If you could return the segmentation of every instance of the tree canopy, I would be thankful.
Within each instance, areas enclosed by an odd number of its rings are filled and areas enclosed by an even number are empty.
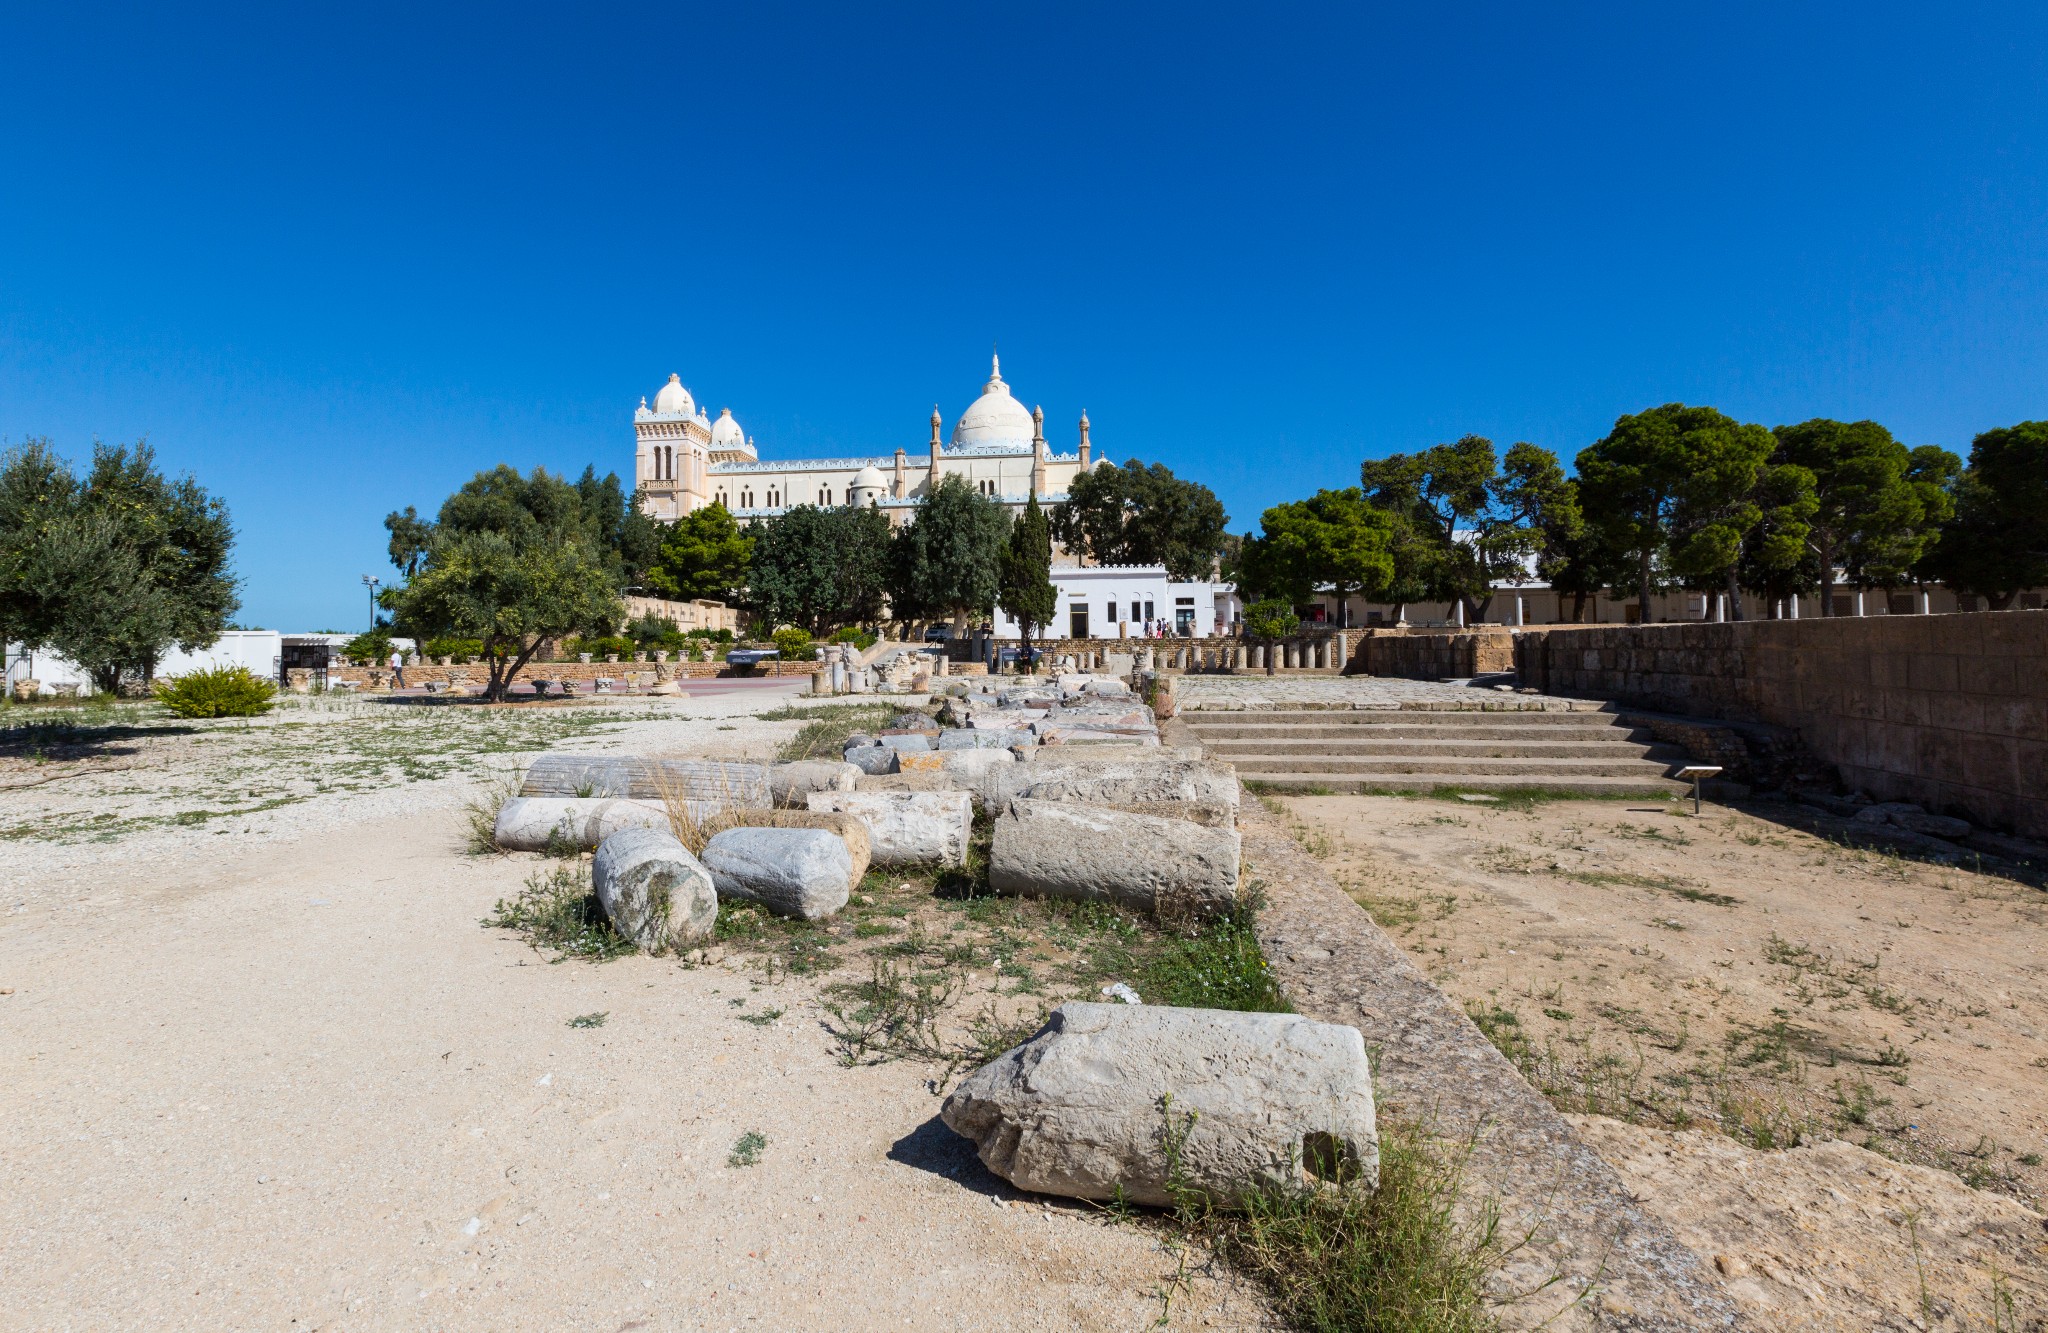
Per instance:
[[[751,527],[752,551],[745,602],[770,623],[795,625],[819,637],[836,624],[878,620],[888,585],[890,531],[888,521],[877,509],[863,505],[829,508],[802,504]]]
[[[1530,560],[1544,549],[1548,530],[1562,522],[1567,506],[1576,511],[1567,481],[1552,452],[1526,442],[1512,445],[1503,464],[1490,439],[1468,435],[1414,454],[1397,454],[1361,464],[1361,483],[1371,504],[1394,520],[1389,542],[1395,565],[1388,596],[1399,603],[1425,598],[1464,602],[1468,618],[1483,616],[1496,582],[1521,582],[1531,574]]]
[[[1938,541],[1921,562],[1921,571],[1967,594],[1986,597],[1993,609],[2006,609],[2020,590],[2048,584],[2048,421],[2031,421],[1983,432],[1973,440],[1969,461],[1954,485],[1954,513],[1941,529]],[[1924,460],[1923,477],[1939,471],[1939,460]]]
[[[950,615],[958,619],[992,613],[999,590],[1001,561],[1011,520],[1001,503],[976,491],[958,474],[945,475],[920,506],[913,521],[897,534],[898,552],[894,562],[899,619],[925,615]]]
[[[525,475],[506,464],[480,472],[444,501],[433,524],[423,523],[411,507],[386,516],[392,563],[410,578],[436,533],[498,532],[516,543],[529,541],[540,531],[577,534],[618,588],[642,584],[658,556],[661,537],[659,525],[645,515],[634,497],[626,495],[615,473],[599,478],[591,466],[573,483],[540,467]]]
[[[1210,578],[1224,547],[1224,532],[1228,518],[1220,501],[1206,485],[1178,478],[1162,464],[1146,464],[1134,459],[1120,466],[1104,463],[1077,474],[1066,496],[1050,514],[1050,533],[1068,552],[1103,565],[1164,565],[1174,581],[1195,581]]]
[[[624,558],[616,543],[627,528],[621,516],[607,516],[618,491],[614,480],[582,489],[538,468],[528,477],[505,465],[479,473],[445,501],[406,582],[379,595],[399,627],[421,638],[442,636],[479,640],[489,670],[488,699],[497,700],[544,641],[574,634],[607,634],[616,628],[625,612],[618,594],[625,575]],[[387,518],[396,557],[401,530],[415,539],[403,514]]]
[[[1360,488],[1320,491],[1307,499],[1268,508],[1261,517],[1261,534],[1247,541],[1240,562],[1248,586],[1260,594],[1272,593],[1295,605],[1309,601],[1320,587],[1331,587],[1343,607],[1350,595],[1380,596],[1393,581],[1395,570],[1392,548],[1395,522],[1390,514],[1369,504]]]
[[[668,597],[686,600],[708,599],[734,603],[741,600],[748,581],[754,542],[722,504],[716,503],[693,511],[661,529],[657,551],[646,576],[646,586]]]
[[[31,649],[51,648],[87,670],[99,690],[114,691],[125,674],[149,678],[162,655],[174,644],[189,651],[215,641],[238,608],[237,581],[227,570],[234,534],[226,507],[189,477],[165,478],[145,441],[131,447],[95,444],[91,466],[81,480],[44,440],[31,440],[0,457],[0,631]]]
[[[1945,489],[1961,462],[1944,450],[1934,449],[1917,457],[1876,421],[1844,422],[1820,418],[1775,428],[1774,465],[1800,467],[1811,476],[1813,501],[1806,522],[1806,543],[1813,555],[1822,615],[1834,614],[1832,591],[1837,569],[1845,569],[1853,580],[1890,586],[1904,580],[1953,510]]]
[[[1619,418],[1608,436],[1581,451],[1576,460],[1580,504],[1603,545],[1631,566],[1644,620],[1650,619],[1653,590],[1677,578],[1704,580],[1732,576],[1745,536],[1763,517],[1754,495],[1760,471],[1776,446],[1775,437],[1761,426],[1737,422],[1712,408],[1673,403]]]
[[[1051,623],[1057,604],[1057,588],[1050,582],[1051,542],[1049,525],[1033,494],[1028,498],[1025,510],[1011,526],[999,568],[998,604],[1019,626],[1021,645],[1028,647],[1035,631]]]

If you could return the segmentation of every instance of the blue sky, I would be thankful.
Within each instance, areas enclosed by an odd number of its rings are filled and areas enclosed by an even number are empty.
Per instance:
[[[1908,441],[1965,449],[1974,431],[2048,414],[2048,7],[2030,6],[933,6],[9,7],[0,24],[0,440],[48,435],[67,454],[142,435],[230,503],[249,624],[350,628],[365,619],[360,573],[388,575],[380,518],[405,503],[428,511],[473,471],[497,463],[631,473],[630,409],[675,370],[712,411],[729,405],[769,457],[915,447],[935,400],[950,422],[974,396],[998,340],[1007,378],[1065,448],[1085,406],[1100,450],[1165,463],[1216,488],[1241,531],[1270,503],[1356,480],[1359,459],[1476,432],[1576,452],[1622,413],[1669,400],[1707,402],[1751,421],[1876,417]]]

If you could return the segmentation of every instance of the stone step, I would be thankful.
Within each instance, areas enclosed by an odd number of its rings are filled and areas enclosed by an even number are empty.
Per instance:
[[[1368,757],[1311,756],[1294,753],[1273,753],[1262,755],[1233,755],[1226,758],[1242,776],[1252,777],[1311,768],[1318,772],[1363,777],[1398,777],[1404,775],[1492,774],[1538,781],[1576,777],[1665,779],[1673,764],[1641,759],[1492,757],[1451,755],[1438,757],[1379,755]]]
[[[1247,774],[1244,781],[1258,789],[1324,791],[1341,793],[1420,792],[1447,789],[1468,789],[1478,791],[1508,791],[1533,788],[1583,794],[1590,797],[1641,796],[1658,798],[1691,790],[1685,783],[1658,777],[1570,776],[1534,776],[1468,772],[1372,776],[1318,771],[1307,763],[1294,770]]]
[[[1652,760],[1662,763],[1679,763],[1687,757],[1681,748],[1620,737],[1586,740],[1532,741],[1515,738],[1398,738],[1368,742],[1349,738],[1300,739],[1278,747],[1270,739],[1205,740],[1205,748],[1215,757],[1235,762],[1238,758],[1277,754],[1351,757],[1394,756],[1481,756],[1501,758],[1585,758],[1621,761]]]
[[[1465,726],[1592,727],[1616,725],[1617,718],[1611,713],[1580,711],[1500,711],[1405,709],[1255,710],[1205,712],[1200,710],[1183,711],[1180,715],[1190,727],[1205,728],[1213,726],[1296,724],[1330,728],[1420,725]]]
[[[1207,723],[1189,728],[1206,743],[1232,743],[1251,740],[1341,739],[1349,743],[1368,745],[1403,739],[1475,739],[1506,742],[1591,742],[1611,739],[1646,740],[1651,734],[1646,728],[1633,728],[1616,724],[1592,724],[1571,727],[1526,726],[1504,723],[1487,726],[1448,726],[1431,723],[1408,723],[1369,727],[1337,727],[1306,723],[1245,723],[1225,724]]]

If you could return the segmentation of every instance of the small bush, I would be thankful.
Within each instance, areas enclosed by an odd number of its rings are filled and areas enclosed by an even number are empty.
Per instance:
[[[572,658],[586,653],[599,660],[608,655],[615,655],[628,659],[637,649],[633,640],[622,636],[573,637],[563,648],[564,655]]]
[[[1253,603],[1245,609],[1243,621],[1246,634],[1258,639],[1275,639],[1293,634],[1299,626],[1299,617],[1291,604],[1278,599],[1264,599]]]
[[[714,629],[697,628],[686,632],[684,637],[690,639],[708,639],[718,643],[729,643],[733,641],[734,636],[732,631],[728,629]]]
[[[277,688],[275,682],[253,675],[246,667],[232,666],[203,670],[153,682],[153,692],[157,700],[178,717],[189,718],[247,717],[265,714],[274,705]]]
[[[464,663],[483,656],[484,651],[482,640],[457,638],[443,636],[427,640],[421,649],[422,656],[429,659],[448,657]]]
[[[686,640],[678,625],[670,618],[649,614],[637,618],[628,625],[626,635],[646,651],[678,651],[684,647]]]
[[[859,650],[864,652],[878,641],[876,635],[856,627],[847,627],[839,630],[832,636],[831,643],[851,643]]]
[[[773,631],[772,640],[784,660],[798,660],[810,656],[813,651],[813,640],[808,631],[793,627],[785,627]]]
[[[391,636],[387,628],[381,626],[373,630],[356,636],[343,649],[343,654],[350,663],[357,665],[382,665],[387,662],[393,649]]]

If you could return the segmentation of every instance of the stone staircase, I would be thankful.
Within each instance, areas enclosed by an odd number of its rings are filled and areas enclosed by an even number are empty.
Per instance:
[[[1647,730],[1630,726],[1610,711],[1481,711],[1448,705],[1438,709],[1409,703],[1397,709],[1324,709],[1184,712],[1180,718],[1211,757],[1232,763],[1245,782],[1292,789],[1317,788],[1340,792],[1539,788],[1597,795],[1666,794],[1686,787],[1670,776],[1690,760],[1684,748],[1657,742]]]

